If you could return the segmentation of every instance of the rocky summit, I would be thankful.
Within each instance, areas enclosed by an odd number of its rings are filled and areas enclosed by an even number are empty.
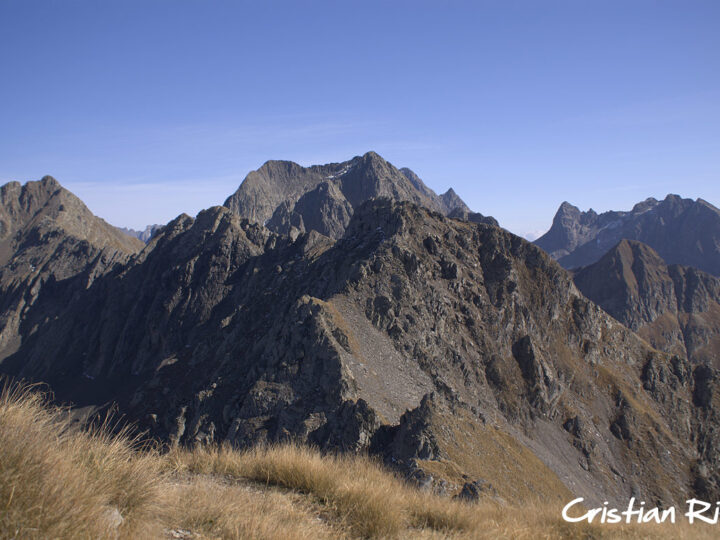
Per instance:
[[[268,161],[259,169],[248,174],[236,192],[227,199],[224,206],[252,222],[263,224],[272,231],[292,236],[313,230],[335,239],[341,238],[352,214],[363,202],[380,197],[412,202],[447,215],[454,211],[469,213],[468,207],[452,189],[438,196],[409,168],[398,169],[374,152],[369,152],[346,162],[314,166],[306,168],[289,161]],[[477,219],[490,219],[478,214],[472,214]]]
[[[548,232],[536,240],[536,244],[546,251],[564,267],[571,269],[589,265],[597,261],[622,239],[641,241],[655,250],[666,263],[687,265],[720,277],[720,210],[703,199],[684,199],[676,195],[669,195],[662,201],[650,198],[635,205],[631,211],[611,211],[598,214],[592,209],[583,213],[576,207],[566,202],[561,205]]]
[[[37,322],[53,317],[76,291],[90,286],[96,277],[124,263],[145,245],[140,241],[122,234],[99,218],[95,217],[81,201],[50,176],[46,176],[42,180],[21,185],[15,181],[0,187],[0,355],[6,356],[16,350],[23,337],[33,333]]]
[[[574,494],[597,504],[637,497],[659,504],[679,504],[694,495],[707,500],[720,496],[718,446],[720,399],[717,370],[709,363],[696,364],[680,351],[660,351],[582,294],[569,273],[538,247],[457,206],[458,220],[435,199],[404,200],[422,196],[407,172],[400,172],[371,153],[345,164],[304,169],[288,162],[271,162],[249,176],[227,205],[204,210],[194,218],[183,214],[160,229],[145,246],[89,215],[79,201],[48,181],[9,188],[47,194],[37,208],[55,208],[53,192],[74,203],[44,214],[45,232],[30,236],[34,221],[18,219],[6,227],[11,238],[3,273],[25,252],[28,258],[3,297],[2,332],[8,341],[0,357],[0,370],[13,376],[48,383],[59,400],[100,412],[111,406],[168,446],[227,442],[241,449],[266,442],[295,441],[347,452],[370,452],[421,487],[450,495],[506,501],[566,501]],[[304,225],[290,234],[266,227],[280,212]],[[368,169],[399,184],[366,184]],[[8,197],[12,208],[26,207],[31,196]],[[696,290],[689,285],[680,295],[692,304]],[[639,322],[651,309],[636,309]],[[329,213],[317,213],[317,200]],[[327,236],[308,222],[326,228]]]
[[[720,366],[720,279],[694,268],[680,265],[669,265],[650,247],[637,241],[623,240],[596,263],[578,270],[574,275],[574,281],[583,294],[595,302],[616,319],[646,339],[655,347],[673,353],[683,355],[698,363]]]

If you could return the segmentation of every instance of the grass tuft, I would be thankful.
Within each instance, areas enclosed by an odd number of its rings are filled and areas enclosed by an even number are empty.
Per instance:
[[[110,435],[105,428],[83,432],[73,430],[68,411],[48,406],[46,396],[27,386],[6,386],[0,394],[0,536],[23,538],[70,538],[150,535],[159,530],[155,517],[159,514],[163,476],[159,456],[151,451],[137,451],[137,442],[124,432],[117,436]]]

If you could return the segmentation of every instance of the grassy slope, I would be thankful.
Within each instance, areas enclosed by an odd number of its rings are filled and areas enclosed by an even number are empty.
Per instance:
[[[650,527],[571,525],[562,523],[558,506],[501,507],[491,503],[467,504],[412,489],[369,458],[323,455],[310,449],[294,446],[259,448],[244,453],[221,447],[163,453],[140,445],[125,434],[112,436],[102,427],[85,433],[72,428],[67,412],[49,407],[41,394],[15,387],[0,394],[0,538],[262,538],[266,539],[319,538],[505,538],[610,537],[643,538],[648,536],[671,538],[710,536],[715,529],[682,525]]]

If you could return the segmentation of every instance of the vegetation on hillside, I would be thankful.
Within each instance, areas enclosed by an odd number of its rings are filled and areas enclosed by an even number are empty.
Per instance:
[[[257,448],[243,452],[227,448],[176,449],[165,453],[128,435],[128,431],[112,434],[106,425],[80,430],[72,422],[67,410],[50,406],[45,396],[29,387],[6,386],[0,395],[0,538],[59,538],[256,538],[260,539],[373,538],[507,538],[612,537],[643,538],[649,535],[669,538],[710,536],[713,529],[683,525],[622,527],[605,525],[567,524],[561,521],[559,509],[538,504],[522,508],[502,506],[490,502],[468,503],[415,490],[368,457],[322,454],[315,450],[294,445]]]

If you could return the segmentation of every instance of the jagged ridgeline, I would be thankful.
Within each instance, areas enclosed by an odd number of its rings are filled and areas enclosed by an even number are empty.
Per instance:
[[[576,207],[566,202],[562,203],[555,216],[550,230],[535,241],[564,267],[571,269],[589,265],[597,261],[621,240],[625,239],[643,242],[656,251],[665,262],[690,266],[720,277],[720,210],[703,199],[693,200],[670,194],[662,202],[651,197],[635,205],[631,211],[610,211],[599,214],[592,210],[583,213]]]
[[[574,272],[574,281],[582,292],[620,322],[639,334],[658,349],[688,357],[695,363],[720,367],[720,278],[688,266],[667,264],[654,249],[640,242],[623,239],[597,262]]]
[[[120,232],[92,214],[81,201],[51,177],[46,176],[42,180],[21,185],[17,181],[0,186],[0,356],[6,357],[18,349],[23,337],[32,333],[39,322],[53,317],[64,308],[76,289],[88,288],[95,278],[126,262],[143,247],[143,243]]]
[[[225,201],[224,206],[252,222],[264,224],[272,231],[296,237],[297,233],[313,230],[335,239],[342,237],[353,213],[364,201],[380,197],[409,201],[447,215],[469,216],[476,221],[486,221],[497,224],[493,218],[472,213],[452,189],[439,196],[429,189],[413,171],[407,168],[398,169],[375,153],[370,152],[346,162],[305,168],[295,163],[286,161],[268,161],[259,169],[250,173],[236,192]]]
[[[593,502],[626,501],[630,495],[667,504],[679,504],[691,495],[718,497],[716,370],[655,349],[582,295],[569,274],[538,247],[496,226],[494,221],[472,213],[454,195],[437,197],[408,171],[399,171],[372,152],[343,164],[304,168],[288,163],[270,162],[249,176],[224,207],[209,208],[194,219],[183,214],[157,231],[147,245],[128,237],[126,250],[88,234],[104,223],[84,213],[85,228],[66,227],[28,238],[25,225],[7,225],[8,259],[2,270],[4,342],[1,370],[16,376],[48,382],[61,400],[95,408],[116,401],[120,411],[169,445],[227,442],[242,448],[268,441],[297,440],[330,449],[377,454],[418,483],[454,493],[470,482],[482,496],[514,501],[537,499],[567,501],[572,493]],[[62,276],[50,272],[59,241],[88,245]],[[27,251],[27,267],[10,266]],[[43,209],[55,194],[35,203]]]

